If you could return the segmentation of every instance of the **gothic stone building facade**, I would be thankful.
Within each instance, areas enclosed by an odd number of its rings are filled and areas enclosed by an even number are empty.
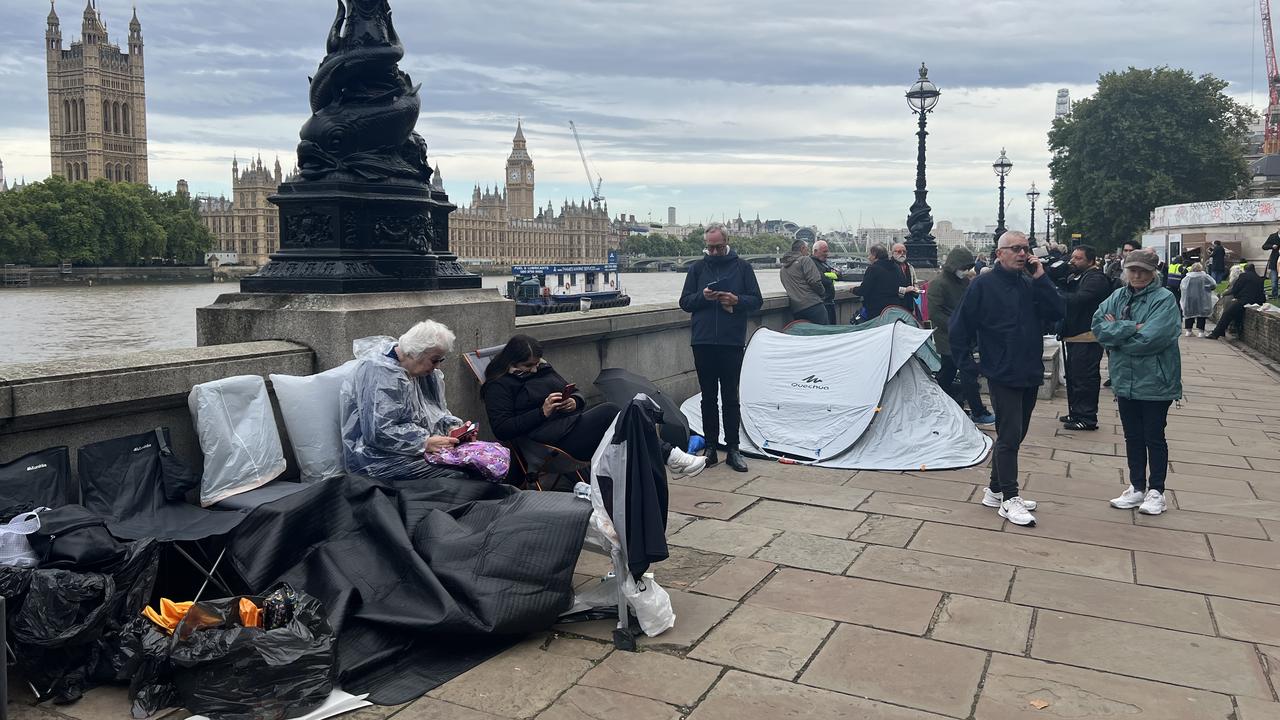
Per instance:
[[[564,202],[558,214],[549,202],[545,208],[535,209],[534,193],[535,185],[533,161],[529,155],[522,127],[518,122],[511,153],[506,162],[505,188],[473,188],[470,206],[462,206],[450,216],[449,242],[451,250],[466,262],[499,264],[584,263],[603,263],[610,249],[616,250],[620,241],[610,222],[607,206],[592,201]],[[441,183],[438,169],[433,182]]]
[[[143,42],[140,23],[135,11],[129,26],[127,55],[109,41],[106,27],[92,0],[82,13],[82,39],[64,50],[59,19],[52,5],[47,19],[46,48],[52,174],[71,180],[106,180],[148,183]]]
[[[268,262],[268,256],[279,249],[279,209],[267,200],[268,196],[275,194],[280,183],[296,179],[295,175],[284,176],[278,158],[272,170],[267,170],[260,156],[255,160],[251,159],[246,169],[241,170],[237,158],[232,161],[232,197],[201,197],[197,199],[197,211],[204,224],[215,237],[213,252],[221,254],[235,254],[237,264],[260,266]],[[179,181],[179,193],[183,192],[186,181]]]

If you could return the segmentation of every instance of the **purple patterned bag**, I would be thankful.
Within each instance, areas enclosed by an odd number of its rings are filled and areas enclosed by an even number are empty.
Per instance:
[[[467,468],[477,471],[487,480],[494,482],[503,482],[506,478],[510,465],[510,450],[501,444],[483,441],[473,441],[454,446],[442,452],[425,454],[425,458],[430,464]]]

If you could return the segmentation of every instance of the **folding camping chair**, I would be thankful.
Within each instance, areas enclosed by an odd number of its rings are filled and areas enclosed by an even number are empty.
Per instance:
[[[136,540],[149,537],[168,544],[204,578],[194,599],[198,600],[210,583],[216,585],[229,595],[234,594],[230,584],[217,571],[226,552],[225,536],[245,518],[244,512],[213,510],[199,507],[180,500],[169,500],[163,487],[165,478],[179,468],[180,464],[169,448],[168,428],[157,428],[153,431],[96,443],[80,448],[78,455],[78,465],[83,503],[87,508],[107,518],[107,527],[114,536],[127,540]],[[222,547],[215,557],[208,545],[213,539],[223,539]]]
[[[0,502],[6,506],[41,507],[56,508],[78,498],[79,492],[72,481],[69,452],[67,446],[59,446],[23,455],[8,463],[0,464]],[[6,628],[7,618],[4,611],[4,598],[0,596],[0,634],[6,654],[6,665],[16,665],[18,658],[7,638]],[[7,702],[7,674],[0,681],[0,707]],[[46,696],[29,679],[27,685],[38,699]]]
[[[527,489],[553,489],[556,484],[550,479],[571,476],[577,480],[585,483],[591,463],[574,458],[563,450],[555,446],[526,439],[522,439],[515,442],[504,442],[520,469]],[[478,383],[484,384],[485,370],[493,356],[502,350],[502,345],[464,353],[463,357]]]

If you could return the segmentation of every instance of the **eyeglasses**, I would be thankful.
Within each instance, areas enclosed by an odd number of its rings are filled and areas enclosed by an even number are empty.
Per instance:
[[[433,365],[437,365],[441,363],[445,360],[447,356],[443,355],[439,355],[428,359]]]
[[[1015,254],[1029,253],[1031,249],[1028,245],[1017,245],[1015,246],[1007,246],[998,249],[1003,250],[1007,250]]]
[[[707,245],[706,248],[707,253],[712,254],[721,254],[727,252],[728,248],[728,244],[715,244],[713,245]]]

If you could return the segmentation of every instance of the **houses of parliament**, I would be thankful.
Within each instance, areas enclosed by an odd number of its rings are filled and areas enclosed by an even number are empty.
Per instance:
[[[135,11],[128,27],[127,54],[110,42],[106,26],[93,0],[88,0],[82,16],[81,40],[64,49],[60,21],[52,2],[47,20],[46,51],[52,174],[72,181],[103,179],[148,184],[147,142],[145,99],[145,75],[141,26]]]

